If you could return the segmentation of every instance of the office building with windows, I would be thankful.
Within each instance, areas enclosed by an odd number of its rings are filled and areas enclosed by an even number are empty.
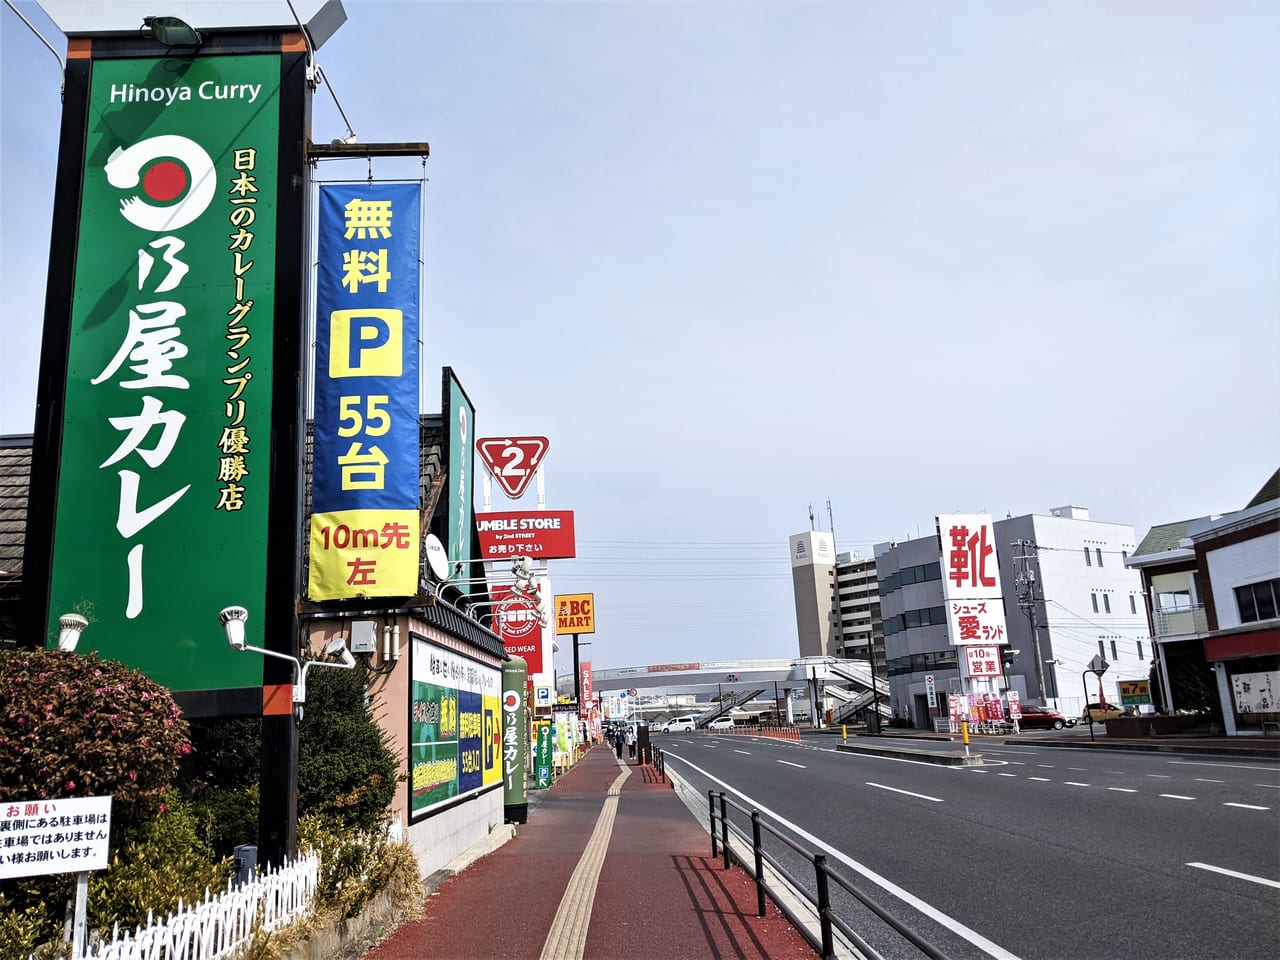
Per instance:
[[[1078,717],[1088,701],[1119,702],[1119,680],[1147,679],[1152,651],[1142,603],[1141,581],[1123,562],[1135,550],[1133,526],[1091,520],[1086,507],[1072,506],[994,521],[995,548],[1003,594],[1007,644],[1003,645],[998,690],[1016,690],[1022,700],[1044,704]],[[949,636],[943,586],[942,543],[936,535],[875,547],[887,667],[895,716],[909,717],[915,727],[929,727],[932,716],[946,716],[946,695],[971,689],[962,675],[960,652]],[[1082,673],[1097,654],[1110,664],[1102,679]],[[927,703],[927,678],[932,676],[937,699],[932,709]]]
[[[837,656],[847,659],[873,659],[877,674],[883,676],[884,664],[884,649],[877,572],[874,558],[860,558],[850,552],[837,555],[834,573],[836,597],[832,615],[834,631],[833,641]]]

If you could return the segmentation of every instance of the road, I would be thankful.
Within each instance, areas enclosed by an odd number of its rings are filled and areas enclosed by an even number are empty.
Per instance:
[[[824,845],[862,889],[918,930],[949,957],[1090,958],[1225,960],[1272,954],[1280,938],[1280,765],[1265,759],[983,744],[981,766],[959,767],[838,752],[833,737],[792,743],[749,737],[699,734],[655,737],[669,765],[702,792],[725,785],[794,827],[805,846]],[[876,924],[872,944],[890,956],[919,956]],[[840,906],[873,926],[871,916],[849,902]],[[786,862],[808,878],[812,869],[794,856]]]

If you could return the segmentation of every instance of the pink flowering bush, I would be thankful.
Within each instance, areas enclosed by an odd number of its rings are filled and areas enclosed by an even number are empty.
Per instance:
[[[62,797],[113,796],[112,823],[136,820],[158,810],[161,796],[176,777],[180,759],[191,751],[187,724],[169,691],[136,670],[91,654],[20,650],[0,654],[0,804]]]

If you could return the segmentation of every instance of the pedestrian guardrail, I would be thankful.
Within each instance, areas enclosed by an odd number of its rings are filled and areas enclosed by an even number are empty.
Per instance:
[[[730,728],[722,728],[714,730],[705,730],[701,732],[717,735],[745,735],[770,738],[797,742],[801,740],[801,734],[800,727],[793,725],[778,726],[757,724],[740,724]]]
[[[875,949],[843,919],[835,914],[831,901],[831,887],[833,883],[863,904],[893,930],[932,960],[945,960],[945,955],[886,908],[857,887],[854,882],[833,869],[826,855],[806,849],[764,819],[759,810],[749,808],[728,797],[727,792],[708,789],[708,798],[712,857],[722,856],[725,870],[736,862],[755,878],[758,916],[764,917],[766,892],[772,897],[779,908],[825,960],[835,960],[835,931],[839,931],[867,960],[884,960],[884,955]],[[819,933],[816,937],[808,924],[787,905],[787,898],[771,887],[766,875],[765,864],[791,887],[789,893],[799,893],[814,907],[818,918]],[[808,862],[814,869],[814,892],[810,892],[765,844],[771,839],[781,843]],[[732,821],[729,810],[736,810],[750,821],[750,833]]]

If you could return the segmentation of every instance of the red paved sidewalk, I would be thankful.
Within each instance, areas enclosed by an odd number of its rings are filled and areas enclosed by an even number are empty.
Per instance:
[[[719,859],[711,860],[709,835],[653,768],[632,764],[617,801],[616,816],[596,885],[582,954],[583,960],[793,960],[810,960],[817,954],[770,901],[765,918],[756,917],[755,883],[737,866],[726,872]],[[602,746],[592,750],[531,809],[529,823],[519,826],[516,837],[445,882],[426,902],[426,918],[404,925],[366,955],[367,960],[537,960],[605,804],[607,792],[621,771],[613,752]]]

